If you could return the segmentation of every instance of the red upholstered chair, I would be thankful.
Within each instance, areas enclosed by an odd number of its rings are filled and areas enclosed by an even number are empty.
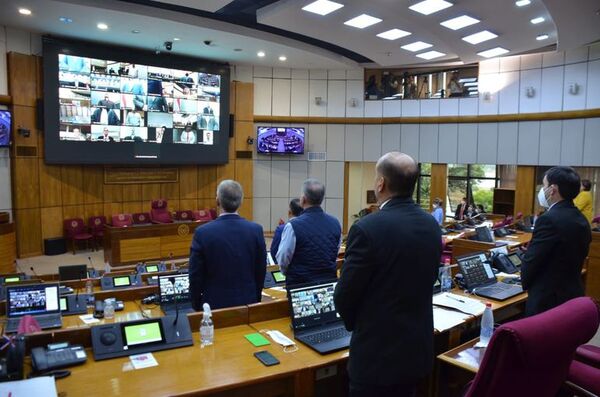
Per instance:
[[[519,221],[523,218],[523,214],[522,212],[518,212],[516,215],[516,219],[514,220]]]
[[[194,220],[193,213],[191,210],[183,210],[181,211],[176,211],[175,214],[175,220],[179,222],[189,222]]]
[[[88,219],[88,227],[91,234],[92,234],[94,243],[96,248],[98,248],[98,246],[102,246],[102,242],[104,234],[104,226],[107,222],[105,216],[93,216]]]
[[[202,210],[197,210],[193,212],[193,219],[196,221],[201,221],[203,222],[210,221],[213,219],[209,210],[205,209],[200,209]]]
[[[139,225],[150,224],[152,223],[150,215],[147,211],[142,213],[134,213],[132,216],[134,225]]]
[[[527,396],[555,396],[567,378],[575,350],[582,344],[590,340],[596,332],[600,323],[598,308],[590,297],[582,297],[573,299],[557,307],[537,315],[504,324],[495,331],[486,350],[477,375],[465,394],[466,397],[501,397],[518,395]]]
[[[218,213],[217,215],[217,210],[215,208],[211,208],[209,211],[211,215],[212,220],[217,219]]]
[[[168,210],[167,205],[167,200],[159,199],[152,201],[151,206],[151,210],[150,215],[153,223],[171,223],[173,222],[171,214]]]
[[[115,227],[127,227],[132,225],[133,223],[133,219],[131,215],[129,214],[115,214],[117,215],[112,215],[112,226]]]
[[[504,226],[508,226],[512,224],[513,222],[513,217],[511,216],[507,216],[504,221]]]
[[[71,241],[72,246],[73,254],[75,254],[76,243],[82,241],[86,241],[86,248],[90,249],[89,248],[89,242],[93,240],[93,235],[86,230],[85,225],[83,219],[79,218],[72,218],[63,220],[63,226],[65,237],[67,240]]]

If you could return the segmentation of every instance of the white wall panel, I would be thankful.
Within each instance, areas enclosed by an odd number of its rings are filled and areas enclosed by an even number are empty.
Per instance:
[[[6,48],[6,44],[4,41],[0,41],[0,95],[8,95],[8,88],[7,65]],[[0,31],[4,30],[0,26]]]
[[[382,126],[382,136],[381,145],[382,143],[381,153],[382,155],[389,152],[394,151],[400,151],[400,144],[401,126],[398,124],[387,124]]]
[[[289,183],[290,179],[289,160],[281,160],[277,161],[271,161],[271,197],[275,197],[286,198],[289,196]]]
[[[400,117],[402,113],[402,100],[386,100],[388,101],[383,101],[383,117]]]
[[[584,155],[583,164],[585,166],[600,166],[600,118],[595,118],[591,119],[586,119],[585,122]]]
[[[440,101],[440,116],[454,116],[459,114],[459,99],[457,98],[448,98],[450,99],[445,99]]]
[[[309,116],[326,116],[327,114],[328,97],[327,94],[327,80],[312,80],[312,78],[309,82]],[[321,97],[321,102],[318,106],[315,102],[315,98]],[[312,77],[312,70],[311,75]]]
[[[588,60],[588,47],[586,46],[566,51],[565,62],[567,64],[582,62],[584,62]]]
[[[583,163],[583,156],[584,148],[583,148],[585,136],[585,119],[574,119],[570,120],[562,120],[562,144],[560,145],[561,153],[560,164],[571,166],[581,166]]]
[[[360,68],[356,68],[358,69],[351,69],[346,71],[346,79],[349,80],[357,80],[364,81],[364,69]]]
[[[291,108],[290,112],[292,116],[308,116],[309,112],[309,80],[304,79],[298,80],[291,79]]]
[[[331,80],[346,80],[346,70],[328,70],[328,79]]]
[[[477,124],[464,123],[458,125],[458,156],[457,160],[459,164],[473,164],[477,162],[477,148],[478,128]]]
[[[328,124],[327,127],[327,161],[344,161],[345,153],[345,126],[341,124]]]
[[[350,81],[350,80],[346,82],[346,117],[363,117],[364,115],[363,84],[363,80],[357,81]],[[351,103],[352,99],[356,101],[356,106],[352,106]]]
[[[420,114],[420,110],[419,101],[417,100],[403,100],[402,107],[402,117],[418,117]]]
[[[438,132],[439,126],[438,124],[421,124],[419,130],[420,135],[419,144],[419,162],[438,163],[438,152],[439,136]]]
[[[565,66],[564,90],[563,97],[564,95],[563,109],[564,111],[571,110],[584,109],[586,105],[587,87],[587,63],[577,63]],[[580,87],[576,96],[569,93],[569,85],[576,82]]]
[[[309,74],[308,69],[292,69],[291,72],[291,78],[294,79],[308,80],[309,78]]]
[[[528,55],[525,55],[521,56],[520,70],[537,69],[542,67],[542,55],[540,54],[532,54]]]
[[[340,223],[340,225],[343,225],[343,217],[344,199],[328,198],[325,201],[325,211],[330,215],[336,218]]]
[[[309,70],[309,78],[312,80],[326,80],[327,78],[327,70]]]
[[[363,161],[377,161],[381,155],[381,145],[382,139],[381,135],[382,127],[381,125],[364,125],[363,152]]]
[[[587,91],[586,108],[591,109],[600,108],[600,59],[595,61],[589,62],[588,67]]]
[[[541,100],[540,111],[543,112],[562,111],[563,82],[564,68],[563,66],[546,68],[542,69],[542,83],[540,92],[541,96]]]
[[[477,115],[478,111],[478,98],[460,98],[459,103],[459,115],[463,116],[472,115]]]
[[[289,192],[289,197],[298,197],[302,184],[308,177],[308,161],[290,161],[290,169]]]
[[[556,51],[552,52],[549,52],[542,54],[542,66],[543,68],[556,66],[564,65],[565,59],[565,53],[562,51]]]
[[[494,58],[492,59],[484,60],[479,63],[479,74],[495,74],[499,72],[500,70],[500,58]]]
[[[253,221],[259,224],[263,227],[263,231],[267,232],[275,230],[275,226],[271,226],[271,198],[256,198],[256,196],[253,200]]]
[[[327,135],[326,132],[326,124],[310,124],[309,128],[308,151],[313,152],[325,152],[326,150]]]
[[[499,91],[495,95],[497,96],[499,104],[499,114],[514,114],[519,112],[520,75],[520,72],[516,71],[517,72],[511,72],[501,73],[499,76],[499,80],[502,85]]]
[[[452,164],[457,163],[458,141],[458,124],[440,124],[439,127],[438,162]]]
[[[500,72],[505,72],[518,71],[520,68],[520,56],[513,56],[509,57],[504,57],[500,58]]]
[[[600,59],[600,43],[598,43],[589,47],[589,54],[588,58],[590,61]]]
[[[498,127],[498,123],[481,123],[478,127],[477,150],[477,162],[480,164],[496,164],[497,158]]]
[[[400,142],[401,151],[409,155],[415,159],[415,161],[420,161],[419,156],[419,124],[402,124],[401,127],[401,144]]]
[[[496,73],[494,74],[488,74],[480,75],[479,80],[479,84],[478,111],[480,115],[492,115],[498,113],[498,97],[497,88],[500,77],[500,74]],[[491,93],[487,99],[485,94],[487,92]]]
[[[290,116],[291,98],[291,79],[273,79],[272,111],[272,115],[277,116]]]
[[[271,198],[271,211],[270,228],[273,232],[275,230],[278,224],[280,219],[286,220],[289,208],[289,198],[287,197],[285,198]],[[266,229],[269,230],[269,228]]]
[[[344,192],[344,162],[326,161],[326,197],[331,198],[343,198]]]
[[[254,160],[253,183],[253,198],[262,197],[270,197],[271,193],[271,161],[267,160]]]
[[[6,27],[6,47],[7,52],[16,52],[27,55],[31,54],[31,40],[33,34],[27,31],[22,30],[9,27]]]
[[[526,70],[521,72],[520,81],[519,108],[520,113],[527,113],[538,112],[540,111],[541,93],[541,69],[533,69],[531,70]],[[529,87],[533,88],[535,94],[531,98],[526,96],[526,91]]]
[[[258,66],[258,65],[253,67],[253,75],[254,77],[267,78],[272,78],[273,76],[273,69],[270,67],[262,66]]]
[[[530,122],[519,122],[518,152],[517,163],[520,165],[537,165],[539,160],[539,141],[540,121],[532,121]]]
[[[254,78],[254,115],[271,115],[272,79],[262,78]]]
[[[499,123],[498,128],[498,141],[497,164],[517,164],[518,132],[518,122],[507,122],[505,123]]]
[[[252,66],[242,65],[236,65],[235,68],[235,80],[243,82],[248,82],[252,83],[253,81],[253,68]],[[0,46],[1,48],[1,43]]]
[[[310,161],[308,164],[308,178],[315,178],[324,183],[326,180],[326,162],[314,161]],[[297,194],[300,194],[301,189],[299,189]]]
[[[379,100],[368,100],[366,101],[365,102],[365,108],[364,112],[365,112],[364,116],[367,117],[382,117],[383,107],[383,101]]]
[[[425,99],[420,101],[420,117],[428,117],[439,116],[440,112],[440,108],[441,104],[439,103],[444,100],[436,99]]]
[[[346,101],[346,82],[341,80],[329,80],[328,83],[328,90],[327,117],[344,117],[345,113]]]
[[[363,161],[363,125],[345,125],[345,161]]]
[[[273,78],[291,79],[291,69],[289,68],[273,68]]]
[[[11,178],[10,161],[10,157],[2,155],[0,158],[0,209],[8,209],[12,208],[11,189]],[[8,150],[1,148],[0,151],[4,152],[8,152]]]
[[[539,163],[541,165],[555,165],[560,164],[561,154],[562,125],[562,121],[558,120],[559,121],[542,121],[540,125]]]

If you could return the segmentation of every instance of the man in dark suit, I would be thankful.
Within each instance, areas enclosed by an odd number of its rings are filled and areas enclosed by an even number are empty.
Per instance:
[[[413,396],[417,383],[431,372],[434,358],[433,341],[432,287],[437,276],[441,252],[441,231],[434,218],[420,208],[411,198],[419,172],[417,164],[409,155],[397,152],[390,152],[381,157],[376,166],[375,192],[380,210],[363,217],[351,227],[348,237],[344,264],[334,297],[335,305],[348,330],[352,331],[348,369],[351,397],[382,396]]]
[[[524,255],[521,272],[522,285],[528,292],[528,299],[526,305],[526,315],[534,315],[555,307],[571,299],[584,295],[584,289],[581,277],[583,263],[588,254],[591,237],[590,226],[586,219],[574,205],[573,200],[579,192],[580,178],[571,167],[553,167],[544,174],[543,185],[538,194],[538,200],[541,206],[548,209],[535,223],[532,239]]]
[[[272,239],[270,250],[271,256],[275,260],[278,249],[280,244],[283,231],[286,224],[286,222],[277,226]],[[303,209],[298,198],[294,198],[289,202],[288,217],[289,220],[298,216],[302,213]]]
[[[203,303],[207,303],[214,309],[243,305],[260,302],[266,271],[266,247],[262,227],[239,216],[237,212],[242,202],[243,192],[240,184],[232,180],[225,180],[220,183],[217,189],[217,205],[221,212],[217,219],[196,229],[191,248],[189,264],[190,292],[194,310],[202,310]]]
[[[461,201],[457,207],[455,213],[455,219],[458,220],[464,220],[467,213],[468,208],[467,199],[466,197],[463,197]]]

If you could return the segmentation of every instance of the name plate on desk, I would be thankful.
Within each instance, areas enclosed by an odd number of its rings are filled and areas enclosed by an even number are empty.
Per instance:
[[[104,184],[125,184],[148,183],[171,183],[178,182],[179,178],[179,171],[177,167],[163,168],[131,168],[109,167],[105,167],[104,172]]]

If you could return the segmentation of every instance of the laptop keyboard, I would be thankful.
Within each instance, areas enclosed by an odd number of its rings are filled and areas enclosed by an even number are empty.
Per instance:
[[[38,316],[34,318],[39,324],[40,328],[45,329],[49,328],[60,327],[61,325],[60,317],[56,316]],[[6,329],[10,330],[12,329],[17,330],[21,319],[22,318],[12,318],[7,321]]]
[[[304,335],[303,338],[307,343],[311,344],[315,344],[327,342],[348,337],[352,334],[344,328],[340,327],[341,328],[336,328],[327,330],[314,334]]]

